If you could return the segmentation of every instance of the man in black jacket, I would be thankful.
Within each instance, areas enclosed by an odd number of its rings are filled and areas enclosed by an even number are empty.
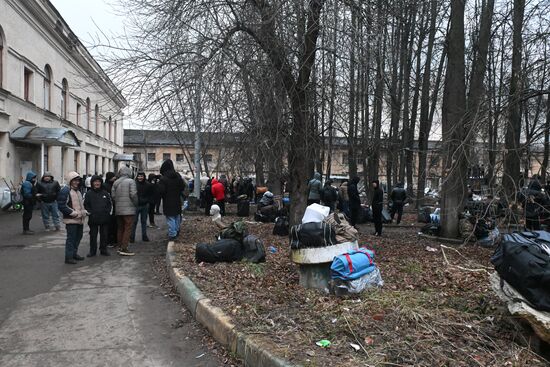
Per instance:
[[[375,227],[375,231],[372,235],[381,236],[382,234],[382,216],[384,196],[383,191],[379,186],[379,181],[375,179],[372,183],[373,193],[371,205],[373,214],[373,220]]]
[[[168,234],[169,240],[174,240],[179,235],[181,223],[182,200],[182,196],[185,189],[185,183],[180,174],[175,171],[172,160],[169,159],[164,161],[160,169],[161,177],[159,183],[159,191],[162,198],[163,206],[163,214],[165,215],[168,226]]]
[[[41,179],[37,184],[37,190],[38,196],[41,202],[41,210],[42,218],[46,231],[48,231],[54,228],[58,232],[60,229],[60,220],[57,205],[57,196],[61,188],[59,184],[49,172],[45,172]],[[51,217],[52,227],[50,227],[50,215]]]
[[[115,247],[117,242],[117,220],[115,212],[115,202],[111,200],[112,208],[108,227],[108,237],[107,242],[109,247]],[[103,184],[103,189],[111,195],[113,185],[116,180],[116,176],[114,172],[107,172],[105,175],[105,181]]]
[[[357,225],[359,221],[359,217],[361,212],[361,204],[360,195],[358,189],[358,184],[360,180],[359,177],[355,176],[350,181],[348,185],[349,208],[350,210],[350,224],[353,226]]]
[[[147,234],[147,219],[149,210],[149,204],[152,199],[153,194],[152,191],[152,186],[146,179],[145,172],[138,172],[136,179],[136,183],[138,198],[138,206],[136,210],[136,214],[134,218],[130,239],[130,243],[135,242],[135,234],[137,226],[138,220],[142,221],[141,222],[142,242],[148,242],[149,240]]]
[[[402,218],[403,210],[404,205],[407,199],[407,194],[405,189],[403,183],[398,183],[393,189],[390,195],[390,199],[392,203],[391,216],[392,222],[396,213],[397,213],[397,224],[400,224]]]
[[[103,181],[100,176],[94,175],[91,180],[91,189],[86,193],[84,201],[84,206],[89,215],[88,221],[90,238],[90,250],[86,257],[91,257],[96,256],[97,250],[97,243],[98,231],[100,236],[100,244],[99,249],[101,255],[106,256],[110,255],[107,248],[109,233],[109,223],[111,218],[112,203],[110,195],[103,187]]]
[[[155,211],[156,203],[161,201],[158,186],[158,181],[159,179],[157,175],[151,172],[148,177],[148,181],[151,186],[151,195],[149,203],[149,207],[148,211],[149,213],[149,217],[150,227],[158,228],[155,223]]]

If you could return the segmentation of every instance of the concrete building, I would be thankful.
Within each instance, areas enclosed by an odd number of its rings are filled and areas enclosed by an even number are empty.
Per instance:
[[[82,174],[104,173],[116,169],[118,155],[123,154],[123,112],[126,102],[120,92],[74,34],[49,0],[1,0],[0,5],[0,185],[4,179],[18,184],[30,169],[40,174],[49,170],[60,182],[68,171],[74,170]]]

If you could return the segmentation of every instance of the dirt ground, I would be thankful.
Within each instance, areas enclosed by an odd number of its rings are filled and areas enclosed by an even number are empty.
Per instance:
[[[181,239],[176,246],[180,267],[217,306],[233,317],[239,330],[255,335],[271,343],[281,356],[292,362],[307,366],[544,366],[549,363],[531,350],[531,335],[513,319],[490,289],[488,277],[492,269],[489,259],[494,250],[471,245],[465,246],[443,245],[437,241],[420,238],[414,222],[416,215],[406,215],[401,227],[386,227],[382,238],[371,236],[372,225],[360,226],[360,245],[375,250],[376,260],[385,283],[383,289],[366,291],[358,295],[339,298],[299,286],[297,266],[289,260],[290,249],[287,237],[272,236],[272,224],[248,223],[249,232],[261,238],[266,246],[267,260],[262,264],[239,263],[197,264],[194,258],[194,246],[198,243],[212,243],[217,232],[206,216],[185,216]],[[315,342],[325,338],[332,343],[329,348],[320,348]],[[228,222],[239,219],[231,215],[237,210],[230,204]],[[271,246],[277,249],[275,254],[267,250]]]

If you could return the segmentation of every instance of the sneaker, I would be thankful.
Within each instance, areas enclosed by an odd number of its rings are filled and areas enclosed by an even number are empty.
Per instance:
[[[112,248],[118,247],[117,246],[117,244],[108,244],[107,247]]]
[[[48,232],[52,230],[50,227],[46,227],[45,230],[45,232]]]
[[[146,236],[145,235],[142,239],[143,242],[150,242],[150,239]]]
[[[106,250],[102,251],[100,251],[100,255],[105,256],[110,256],[110,253]]]
[[[35,233],[34,231],[30,230],[24,230],[23,233],[23,235],[34,235]]]
[[[96,256],[96,253],[89,253],[85,256],[88,257],[92,257]]]
[[[73,256],[73,259],[78,261],[82,261],[86,259],[85,258],[77,254]]]
[[[65,264],[77,264],[77,261],[73,259],[67,258],[69,259],[65,259]]]
[[[156,225],[154,224],[150,224],[146,226],[149,228],[156,228]]]
[[[134,256],[135,254],[136,253],[131,252],[128,250],[119,250],[118,253],[121,256]]]

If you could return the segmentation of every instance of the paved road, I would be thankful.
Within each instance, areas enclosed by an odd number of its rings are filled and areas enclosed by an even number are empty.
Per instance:
[[[192,319],[189,313],[178,303],[171,300],[159,286],[160,282],[153,270],[153,260],[165,254],[165,230],[150,229],[151,243],[137,243],[132,247],[137,256],[123,258],[118,256],[89,258],[77,265],[64,265],[64,232],[43,232],[39,212],[35,211],[30,228],[38,232],[33,236],[21,236],[21,214],[0,214],[0,367],[26,366],[54,367],[73,366],[219,366],[224,364],[203,343],[205,332]],[[85,226],[85,235],[79,251],[80,256],[87,253],[89,244]],[[165,222],[158,216],[158,222]]]

